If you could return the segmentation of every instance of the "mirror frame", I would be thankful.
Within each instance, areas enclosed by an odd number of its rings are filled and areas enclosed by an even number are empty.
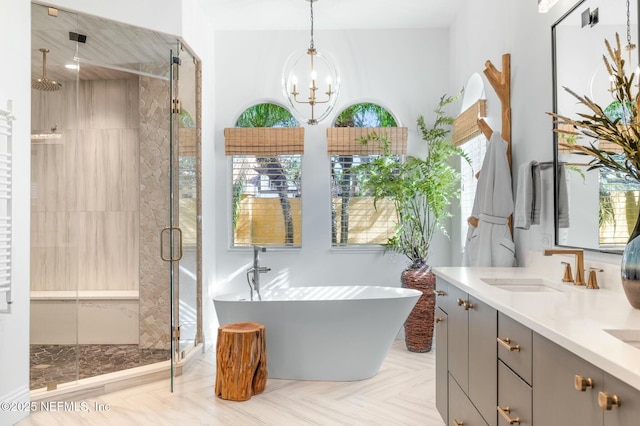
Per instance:
[[[580,0],[565,12],[551,27],[552,51],[552,92],[553,112],[558,114],[558,88],[558,82],[556,77],[558,64],[556,58],[557,54],[556,47],[556,28],[560,23],[588,0]],[[589,251],[621,255],[624,249],[616,250],[608,250],[596,248],[571,246],[559,243],[558,195],[559,189],[558,173],[556,172],[553,177],[554,191],[553,190],[554,200],[554,245],[559,247],[578,248]],[[558,151],[558,134],[555,130],[557,126],[554,122],[553,127],[553,170],[557,171],[559,166]],[[638,62],[640,65],[640,0],[637,0],[636,16],[638,28],[637,35],[636,48],[638,56]]]

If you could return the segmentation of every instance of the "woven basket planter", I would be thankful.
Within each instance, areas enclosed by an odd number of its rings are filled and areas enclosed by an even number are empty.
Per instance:
[[[407,269],[402,272],[401,279],[402,287],[419,290],[423,293],[405,322],[404,326],[405,334],[405,341],[407,349],[412,352],[429,352],[432,346],[434,327],[435,296],[434,292],[435,288],[436,277],[429,265],[419,269]]]

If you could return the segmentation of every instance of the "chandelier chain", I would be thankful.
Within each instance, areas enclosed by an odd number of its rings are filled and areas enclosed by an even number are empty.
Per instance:
[[[627,22],[626,28],[627,30],[627,46],[631,46],[632,45],[631,40],[631,35],[630,14],[630,0],[626,0],[626,4]]]
[[[313,8],[313,4],[314,0],[310,0],[310,12],[311,34],[310,45],[310,49],[314,49],[314,21]],[[627,0],[627,4],[628,2],[630,0]]]

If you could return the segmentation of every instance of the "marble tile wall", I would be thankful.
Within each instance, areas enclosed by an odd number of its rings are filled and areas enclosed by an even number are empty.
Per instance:
[[[32,129],[34,133],[52,132],[60,133],[63,138],[32,142],[32,191],[31,290],[137,290],[139,283],[139,200],[138,93],[138,79],[121,80],[63,82],[63,90],[56,92],[32,92]],[[75,93],[79,93],[78,120],[75,120]]]
[[[140,224],[140,344],[141,348],[170,349],[170,288],[169,284],[170,274],[170,264],[159,257],[160,237],[160,230],[169,225],[169,187],[170,183],[169,164],[170,157],[169,100],[169,81],[144,77],[140,77],[140,127],[139,131],[140,153],[140,215],[143,219]]]

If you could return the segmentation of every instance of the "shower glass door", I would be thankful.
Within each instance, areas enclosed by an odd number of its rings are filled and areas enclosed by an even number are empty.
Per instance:
[[[181,360],[187,353],[199,343],[197,326],[200,313],[199,308],[198,278],[199,228],[199,198],[197,166],[199,157],[198,133],[199,129],[199,105],[197,101],[197,79],[199,63],[184,45],[180,45],[179,52],[180,63],[177,78],[177,98],[179,102],[177,122],[177,207],[178,223],[182,233],[182,257],[179,263],[178,285],[176,286],[178,307],[176,320],[179,328],[179,336],[176,347]]]

